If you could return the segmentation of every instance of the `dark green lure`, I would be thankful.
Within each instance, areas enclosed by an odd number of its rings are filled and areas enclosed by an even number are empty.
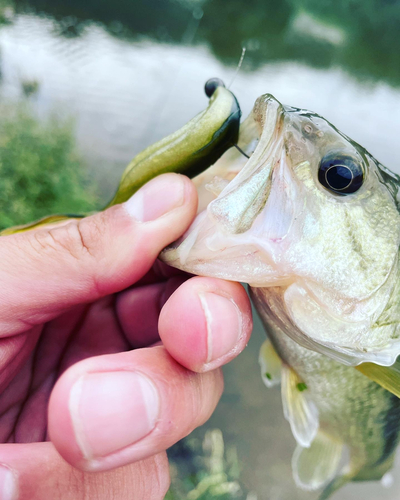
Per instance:
[[[206,92],[210,98],[208,107],[191,120],[179,130],[147,148],[136,156],[126,168],[115,196],[108,206],[126,201],[134,192],[151,179],[163,173],[172,172],[184,174],[191,178],[205,170],[217,160],[225,151],[236,143],[238,139],[241,111],[238,102],[233,93],[226,89],[221,80],[211,79],[206,84]],[[213,88],[209,89],[213,82],[220,83]]]

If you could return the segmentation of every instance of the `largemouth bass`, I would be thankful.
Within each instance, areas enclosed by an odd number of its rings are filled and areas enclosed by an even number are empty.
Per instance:
[[[245,155],[231,149],[214,165],[194,179],[200,196],[199,214],[185,235],[163,252],[161,257],[166,263],[191,273],[244,282],[250,284],[250,294],[267,330],[268,338],[260,353],[262,376],[267,387],[281,382],[284,414],[290,425],[297,444],[292,463],[297,486],[310,490],[323,489],[321,500],[350,480],[380,479],[392,466],[400,429],[400,399],[391,392],[399,393],[396,369],[386,368],[394,365],[400,352],[400,270],[398,257],[400,240],[399,194],[400,178],[382,166],[365,150],[317,114],[280,104],[272,95],[264,95],[257,100],[251,114],[241,126],[238,144]]]

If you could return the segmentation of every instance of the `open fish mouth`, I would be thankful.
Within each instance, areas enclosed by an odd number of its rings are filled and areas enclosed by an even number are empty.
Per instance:
[[[283,124],[284,108],[275,98],[268,94],[258,98],[251,114],[240,127],[239,146],[249,157],[248,161],[237,151],[229,151],[214,165],[194,180],[199,192],[199,204],[200,210],[195,220],[183,236],[162,252],[161,259],[168,264],[191,273],[249,283],[253,286],[268,286],[282,284],[289,279],[282,270],[277,271],[274,247],[283,242],[289,231],[294,215],[293,198],[290,191],[294,188],[285,161],[283,138]]]

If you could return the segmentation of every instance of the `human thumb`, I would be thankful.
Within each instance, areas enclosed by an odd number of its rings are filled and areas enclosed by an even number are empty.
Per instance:
[[[19,333],[32,326],[48,321],[74,305],[91,302],[103,296],[117,292],[133,284],[147,272],[162,249],[181,235],[187,228],[195,216],[197,205],[196,189],[188,178],[175,174],[165,174],[147,183],[126,202],[80,220],[72,220],[61,225],[50,227],[43,226],[31,231],[0,237],[0,281],[2,285],[0,291],[0,336]]]

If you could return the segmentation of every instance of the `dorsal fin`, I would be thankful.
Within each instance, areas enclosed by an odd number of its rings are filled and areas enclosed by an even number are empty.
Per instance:
[[[293,369],[284,364],[282,366],[282,381],[281,383],[283,408],[285,417],[289,422],[291,427],[292,432],[298,444],[304,447],[309,447],[316,435],[319,427],[318,409],[310,398],[309,390],[305,384]]]

